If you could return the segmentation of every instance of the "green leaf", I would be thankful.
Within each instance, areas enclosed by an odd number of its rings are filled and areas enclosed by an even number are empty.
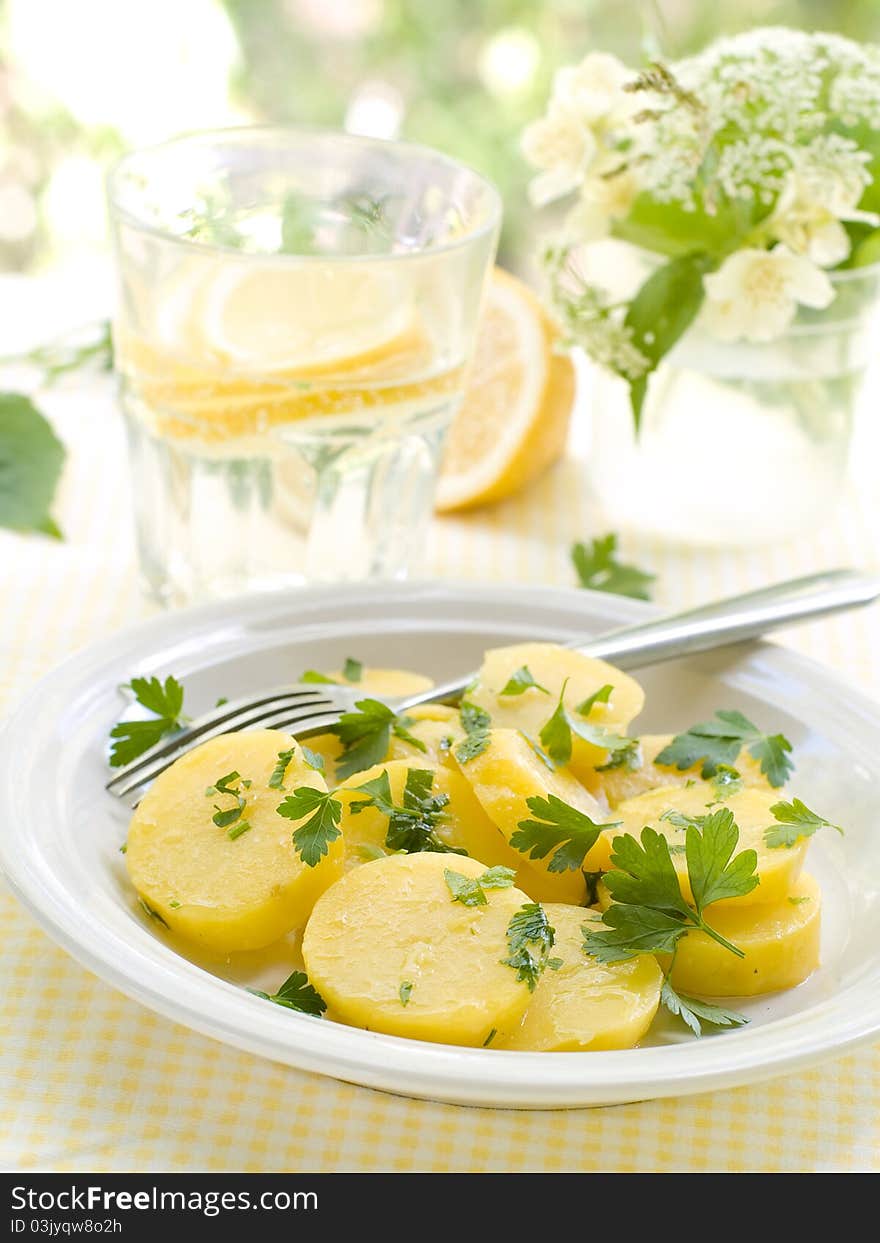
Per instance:
[[[739,772],[736,768],[726,764],[719,764],[711,781],[716,802],[723,802],[734,795],[742,791],[744,787],[744,782]]]
[[[582,926],[584,951],[601,963],[613,963],[625,961],[644,953],[671,953],[687,930],[684,920],[676,915],[655,908],[638,905],[613,904],[601,915],[607,929],[598,931],[587,925]]]
[[[49,423],[29,398],[17,393],[0,393],[0,526],[23,532],[37,532],[57,539],[62,537],[60,531],[49,512],[67,453]]]
[[[295,747],[278,752],[277,762],[272,772],[268,781],[269,788],[283,790],[283,782],[288,767],[295,754]]]
[[[236,840],[251,829],[250,823],[246,820],[240,820],[227,830],[227,835],[230,840]]]
[[[572,717],[565,707],[564,697],[569,679],[564,680],[555,710],[540,732],[540,742],[556,766],[563,766],[569,762],[572,752],[572,734],[576,735],[590,744],[613,753],[622,751],[631,752],[638,746],[636,741],[613,733],[601,725],[597,725]]]
[[[596,703],[607,704],[614,689],[612,684],[605,684],[592,694],[583,700],[575,709],[578,714],[585,717],[589,716],[590,712]]]
[[[343,676],[348,682],[357,683],[361,681],[363,673],[363,663],[347,656],[345,660],[343,670]]]
[[[651,599],[649,586],[654,580],[655,576],[634,566],[618,561],[616,555],[618,538],[616,534],[611,533],[591,540],[589,546],[581,542],[575,543],[571,550],[571,557],[581,588],[621,595],[644,600]]]
[[[394,803],[387,769],[363,785],[354,788],[353,793],[365,795],[361,801],[352,801],[349,808],[351,815],[357,815],[368,807],[373,807],[389,819],[385,842],[386,850],[408,853],[425,852],[463,854],[467,852],[450,846],[437,835],[437,829],[449,800],[448,794],[432,794],[434,777],[434,771],[408,768],[401,806]]]
[[[402,981],[399,990],[399,996],[401,1005],[405,1007],[409,1002],[414,986],[413,981]]]
[[[766,735],[738,710],[717,710],[715,720],[698,724],[679,734],[655,757],[655,764],[675,768],[684,771],[700,763],[702,778],[707,779],[733,766],[743,746],[758,763],[771,786],[778,787],[784,784],[794,767],[789,757],[792,745],[782,734]]]
[[[471,878],[450,869],[445,869],[444,877],[452,897],[453,902],[457,901],[467,906],[487,905],[486,889],[503,889],[512,887],[515,880],[515,870],[498,865],[487,870],[477,878]]]
[[[740,835],[730,809],[722,808],[707,816],[701,829],[691,824],[686,830],[686,854],[689,880],[697,912],[700,916],[704,908],[717,901],[727,898],[742,896],[754,890],[759,885],[759,877],[755,874],[757,855],[753,849],[745,849],[732,858]]]
[[[300,684],[325,684],[338,685],[336,680],[318,671],[312,670],[306,670],[300,676],[298,680]]]
[[[247,989],[254,995],[284,1007],[318,1017],[327,1010],[326,1002],[310,983],[306,974],[300,971],[294,971],[284,982],[275,994],[268,994],[260,990]]]
[[[516,971],[518,980],[526,983],[529,991],[533,992],[541,975],[549,963],[549,952],[555,942],[555,930],[550,924],[543,907],[537,903],[527,903],[516,911],[508,924],[507,935],[510,954],[502,962]]]
[[[615,903],[650,907],[685,918],[689,916],[689,908],[682,895],[678,876],[670,858],[668,840],[655,830],[647,826],[642,829],[640,842],[628,833],[615,837],[612,844],[611,862],[614,870],[606,872],[605,883]]]
[[[459,709],[459,719],[466,736],[455,749],[454,754],[459,763],[465,764],[486,750],[490,741],[491,718],[488,712],[468,701],[462,700]]]
[[[306,786],[295,788],[293,795],[288,795],[276,809],[279,815],[292,820],[297,820],[309,817],[292,835],[293,844],[305,864],[310,867],[315,867],[328,852],[329,845],[342,834],[339,827],[342,811],[342,803],[330,792],[322,791]]]
[[[109,732],[113,741],[109,762],[114,767],[125,765],[143,754],[168,734],[178,731],[186,719],[182,712],[184,692],[183,686],[172,676],[165,678],[164,684],[157,678],[134,677],[128,685],[138,702],[147,710],[156,714],[155,719],[137,720],[120,722]]]
[[[527,689],[534,688],[546,694],[550,694],[545,687],[537,683],[527,666],[522,666],[511,675],[504,687],[498,694],[502,696],[517,696],[523,694]]]
[[[323,773],[325,770],[325,761],[323,756],[310,748],[301,742],[300,747],[304,761],[308,767],[315,771]]]
[[[182,711],[184,695],[184,687],[172,675],[165,679],[164,685],[157,677],[133,677],[128,685],[141,705],[158,716],[174,721],[179,719]]]
[[[682,1019],[696,1036],[702,1036],[702,1024],[707,1023],[717,1027],[732,1027],[746,1025],[749,1021],[747,1017],[738,1012],[726,1009],[677,992],[666,979],[661,990],[661,1002],[670,1013]]]
[[[553,851],[547,871],[555,873],[578,869],[604,829],[615,827],[620,823],[597,824],[587,815],[552,794],[547,797],[533,796],[526,800],[528,808],[538,819],[526,819],[519,822],[516,831],[510,836],[510,845],[534,859],[544,858]]]
[[[337,765],[338,776],[343,780],[383,761],[387,752],[393,726],[397,719],[395,713],[386,705],[372,698],[366,698],[356,702],[355,710],[343,714],[335,725],[331,726],[329,732],[336,734],[344,747]]]
[[[773,805],[770,810],[779,827],[773,826],[766,829],[764,833],[765,842],[770,848],[792,847],[800,838],[808,838],[822,828],[832,828],[842,835],[845,831],[838,825],[833,823],[811,810],[799,798],[794,798],[791,802],[781,801]]]
[[[162,915],[151,906],[142,896],[138,896],[138,903],[148,917],[167,929],[170,927]]]
[[[638,291],[628,307],[624,323],[632,332],[633,343],[650,362],[650,371],[654,370],[691,324],[700,308],[704,296],[703,277],[715,264],[704,252],[695,252],[674,258],[651,274]],[[630,396],[635,424],[638,431],[647,387],[645,375],[631,385]]]

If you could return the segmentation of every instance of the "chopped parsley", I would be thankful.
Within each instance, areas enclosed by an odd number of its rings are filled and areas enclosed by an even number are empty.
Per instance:
[[[110,738],[115,740],[112,745],[109,762],[111,766],[118,767],[128,764],[154,746],[166,735],[178,732],[189,719],[182,713],[184,694],[183,685],[172,676],[168,676],[163,683],[156,677],[133,677],[127,687],[132,691],[137,702],[154,716],[148,719],[117,722],[110,732]]]
[[[452,896],[452,901],[468,906],[479,906],[486,905],[488,901],[485,890],[511,888],[515,879],[515,871],[500,865],[487,870],[478,877],[472,878],[450,869],[445,869],[444,876],[446,884]]]
[[[350,657],[346,657],[343,668],[343,676],[346,681],[353,683],[358,683],[362,680],[363,672],[363,663]]]
[[[375,699],[366,698],[356,702],[354,711],[344,713],[336,724],[331,726],[329,732],[337,734],[343,746],[343,752],[337,764],[337,771],[342,780],[379,763],[385,759],[392,734],[409,743],[422,753],[427,751],[425,743],[410,733],[408,727],[413,723],[410,717],[395,714],[391,708]]]
[[[569,679],[563,683],[555,710],[543,727],[539,735],[540,743],[555,764],[559,766],[567,764],[571,758],[574,735],[595,746],[614,754],[624,751],[631,751],[638,745],[636,741],[613,733],[602,726],[588,723],[573,716],[565,707],[564,696]]]
[[[811,810],[799,798],[794,798],[791,802],[781,801],[773,805],[770,810],[777,824],[766,829],[764,833],[764,842],[771,848],[793,847],[799,839],[810,837],[823,827],[833,828],[842,835],[844,831],[840,826],[833,823]]]
[[[371,806],[388,818],[385,846],[388,850],[409,853],[427,852],[465,854],[463,850],[451,847],[438,836],[437,831],[450,798],[444,793],[433,794],[434,774],[432,770],[408,768],[401,804],[394,803],[387,769],[351,792],[365,797],[350,804],[350,813],[354,816]]]
[[[303,972],[295,970],[283,983],[273,995],[260,990],[248,989],[253,995],[287,1008],[318,1017],[327,1010],[326,1002],[309,982],[307,975]]]
[[[617,827],[620,821],[598,825],[587,815],[550,793],[547,798],[535,796],[526,799],[527,808],[538,818],[521,820],[510,838],[510,845],[534,859],[542,859],[553,852],[547,866],[549,872],[555,873],[578,869],[604,829]]]
[[[295,789],[276,809],[279,815],[294,820],[309,818],[292,833],[292,843],[305,864],[310,867],[315,867],[328,852],[330,844],[342,834],[339,826],[342,813],[342,803],[330,792],[322,791],[306,785]]]
[[[791,744],[783,734],[767,735],[762,732],[738,710],[720,710],[715,712],[715,720],[698,724],[677,735],[655,758],[654,763],[684,771],[700,763],[702,779],[713,778],[719,770],[733,766],[743,746],[758,763],[771,786],[778,787],[784,785],[794,766],[790,758]]]
[[[527,903],[512,916],[507,929],[509,956],[501,961],[516,971],[518,980],[526,983],[530,992],[534,992],[538,982],[545,969],[558,969],[562,961],[548,956],[555,942],[555,931],[549,922],[542,906],[538,903]]]
[[[455,749],[455,757],[460,764],[465,764],[486,750],[490,740],[491,718],[488,712],[467,700],[462,700],[459,709],[460,722],[466,736]]]
[[[149,904],[140,894],[138,897],[138,903],[149,918],[167,929],[170,927],[162,915]]]
[[[499,692],[499,696],[519,696],[532,687],[545,694],[549,694],[547,688],[537,682],[528,667],[524,665],[514,672],[508,680],[503,689]]]
[[[612,684],[605,684],[596,691],[582,701],[575,709],[578,714],[585,717],[589,715],[593,707],[597,704],[607,704],[614,689]]]
[[[405,980],[401,982],[399,990],[399,996],[402,1007],[406,1007],[410,999],[414,986],[412,981]]]
[[[655,575],[619,561],[616,556],[618,540],[617,534],[611,533],[591,540],[589,545],[579,542],[572,545],[571,558],[581,587],[644,600],[650,600],[650,584],[655,580]]]

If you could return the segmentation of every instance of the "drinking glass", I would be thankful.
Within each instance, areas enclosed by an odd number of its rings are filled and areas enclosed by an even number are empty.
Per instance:
[[[444,435],[460,401],[464,374],[474,341],[483,284],[496,247],[501,205],[495,189],[475,172],[428,148],[297,128],[257,128],[194,134],[127,155],[111,171],[108,187],[119,291],[114,333],[116,364],[128,437],[140,559],[148,587],[167,605],[305,582],[404,577],[422,557]]]

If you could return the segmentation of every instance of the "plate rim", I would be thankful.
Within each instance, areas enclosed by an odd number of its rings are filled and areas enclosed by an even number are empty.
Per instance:
[[[70,682],[85,689],[94,666],[111,667],[134,648],[147,668],[150,647],[160,648],[164,636],[192,635],[233,613],[239,622],[268,610],[296,610],[307,596],[316,608],[364,593],[363,583],[265,593],[205,604],[141,620],[74,652],[21,695],[0,730],[0,838],[0,862],[14,894],[52,939],[86,968],[128,996],[177,1023],[251,1053],[310,1072],[412,1096],[485,1107],[542,1108],[579,1107],[695,1093],[765,1080],[841,1054],[880,1033],[880,990],[873,1005],[850,1007],[849,1022],[818,1041],[811,1027],[850,990],[866,987],[862,979],[802,1012],[727,1037],[633,1050],[557,1054],[475,1049],[415,1041],[324,1022],[271,1007],[163,946],[191,978],[192,987],[172,998],[173,975],[164,989],[159,979],[169,968],[152,962],[144,979],[134,978],[122,959],[119,963],[87,920],[71,928],[71,910],[29,870],[19,836],[13,843],[8,826],[14,822],[10,794],[16,751],[31,725],[29,719],[38,703],[45,704]],[[568,611],[576,600],[584,606],[585,625],[612,619],[621,624],[660,613],[654,605],[576,588],[431,580],[426,582],[369,584],[370,597],[385,606],[442,597],[453,603],[464,597],[497,605],[506,597]],[[771,656],[775,663],[818,689],[846,690],[848,715],[870,719],[880,733],[880,707],[844,675],[781,645],[764,641],[742,646]],[[212,994],[225,990],[229,1001],[223,1017],[199,1007],[202,993]],[[143,934],[154,944],[164,944],[144,927]],[[752,1054],[756,1040],[762,1047],[757,1061]]]

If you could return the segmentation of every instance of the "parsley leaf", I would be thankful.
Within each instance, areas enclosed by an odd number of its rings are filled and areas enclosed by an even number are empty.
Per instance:
[[[138,895],[138,903],[149,918],[167,929],[170,927],[162,915],[156,910],[142,897]]]
[[[765,830],[764,835],[765,842],[770,848],[793,847],[799,839],[809,837],[824,827],[834,828],[842,835],[844,831],[840,826],[831,822],[811,810],[799,798],[794,798],[791,802],[781,801],[773,805],[770,810],[778,824]]]
[[[177,732],[187,720],[182,712],[184,693],[183,686],[172,675],[165,679],[164,685],[157,677],[133,677],[128,685],[139,704],[155,715],[153,719],[123,721],[114,726],[110,733],[113,742],[109,762],[112,767],[122,766],[137,758],[156,744],[167,734]]]
[[[277,762],[269,778],[268,783],[269,788],[283,790],[283,782],[288,767],[295,753],[295,746],[289,749],[281,751],[277,754]]]
[[[534,688],[546,694],[550,694],[547,688],[536,682],[529,668],[524,665],[514,672],[508,680],[503,689],[498,694],[502,696],[517,696],[523,694],[528,688]]]
[[[366,698],[356,702],[354,711],[344,713],[336,724],[330,727],[329,732],[336,734],[343,745],[343,752],[337,764],[338,775],[343,779],[382,762],[386,755],[392,733],[397,737],[409,743],[422,752],[426,751],[425,744],[409,732],[407,727],[412,723],[409,717],[396,715],[388,706],[373,698]]]
[[[349,682],[358,683],[362,680],[363,672],[363,663],[350,657],[346,657],[343,668],[343,677]]]
[[[414,986],[412,981],[405,980],[401,982],[399,990],[399,996],[402,1007],[406,1007],[410,999]]]
[[[298,680],[299,684],[326,684],[337,685],[336,680],[316,670],[306,670],[300,676]]]
[[[734,767],[723,763],[717,765],[715,773],[711,780],[716,802],[723,802],[741,791],[744,787],[744,782],[738,770]],[[711,802],[708,806],[712,806]]]
[[[616,534],[610,533],[604,536],[591,540],[589,546],[581,542],[574,544],[571,550],[571,557],[581,587],[644,600],[651,599],[649,585],[654,581],[655,575],[641,570],[635,566],[619,562],[616,557],[618,538]]]
[[[743,747],[760,763],[761,770],[773,787],[783,786],[794,767],[789,757],[792,744],[781,734],[765,735],[738,710],[720,710],[715,713],[716,720],[697,724],[675,737],[655,758],[654,763],[683,771],[700,763],[702,779],[713,778],[720,768],[731,768]]]
[[[23,532],[38,532],[56,539],[62,538],[61,532],[49,513],[66,455],[65,448],[46,419],[30,399],[22,394],[0,392],[0,526]]]
[[[526,819],[519,822],[516,830],[510,837],[510,845],[534,859],[543,859],[553,851],[548,867],[549,872],[556,873],[580,868],[586,856],[604,829],[618,826],[620,821],[598,825],[587,815],[552,794],[547,797],[535,796],[526,799],[527,808],[539,819]]]
[[[367,795],[362,801],[353,801],[350,806],[350,814],[357,815],[368,807],[373,807],[389,819],[385,845],[388,850],[409,853],[429,852],[463,854],[467,852],[447,845],[435,832],[450,798],[444,793],[432,794],[434,774],[431,770],[409,768],[400,805],[394,803],[387,769],[352,792]]]
[[[466,700],[462,700],[459,706],[460,723],[467,736],[456,746],[454,754],[459,763],[464,764],[486,750],[490,740],[491,718],[488,712]]]
[[[611,860],[614,869],[606,873],[604,880],[613,900],[602,917],[608,931],[585,931],[584,949],[602,962],[619,962],[643,953],[674,953],[678,941],[695,927],[741,958],[744,954],[703,919],[703,909],[720,898],[746,895],[758,885],[756,852],[749,849],[733,855],[740,834],[729,809],[723,808],[707,816],[701,828],[692,822],[685,827],[687,868],[694,904],[685,901],[666,838],[648,826],[642,829],[640,842],[628,833],[614,838]]]
[[[586,887],[586,897],[585,901],[587,906],[592,906],[599,902],[598,886],[605,874],[604,870],[601,869],[593,871],[583,871],[583,874]]]
[[[487,870],[477,878],[471,878],[450,869],[444,869],[444,879],[451,894],[453,902],[457,901],[466,906],[486,905],[488,900],[485,893],[485,889],[501,889],[513,887],[515,877],[515,871],[500,865]]]
[[[236,804],[233,808],[222,809],[215,804],[215,813],[212,817],[213,823],[219,827],[225,828],[236,824],[241,818],[246,801],[241,788],[250,786],[251,782],[242,779],[238,771],[233,771],[217,779],[205,792],[207,798],[213,795],[231,796],[236,800]],[[240,833],[233,835],[231,830],[229,836],[234,840]]]
[[[637,745],[635,740],[616,735],[600,725],[595,725],[573,718],[565,707],[564,697],[569,678],[563,682],[556,708],[539,733],[540,743],[557,766],[566,765],[571,758],[574,734],[595,746],[607,750],[613,754],[623,751],[632,751]]]
[[[330,793],[307,786],[295,788],[293,795],[288,795],[276,809],[279,815],[289,819],[297,820],[311,815],[309,819],[292,833],[292,839],[294,846],[307,866],[314,868],[328,852],[330,843],[341,835],[340,824],[343,804]]]
[[[290,1009],[320,1017],[327,1009],[326,1002],[310,983],[306,974],[297,970],[288,977],[273,995],[260,990],[248,989],[253,995]]]
[[[607,704],[614,689],[612,684],[605,684],[581,702],[575,709],[578,714],[585,717],[589,715],[594,705],[598,703],[603,704]]]
[[[696,1036],[702,1036],[702,1024],[707,1023],[717,1027],[728,1027],[745,1025],[750,1021],[741,1013],[723,1008],[677,992],[666,978],[663,984],[661,994],[661,1002],[670,1013],[682,1019]]]
[[[538,903],[527,903],[516,911],[508,924],[507,935],[510,955],[501,962],[517,971],[517,980],[527,983],[528,990],[533,993],[541,975],[546,968],[556,969],[559,960],[549,958],[549,952],[555,942],[555,930],[550,924],[543,907]]]
[[[325,770],[325,761],[323,756],[310,748],[303,743],[300,743],[300,747],[304,761],[308,767],[315,771],[323,773]]]

